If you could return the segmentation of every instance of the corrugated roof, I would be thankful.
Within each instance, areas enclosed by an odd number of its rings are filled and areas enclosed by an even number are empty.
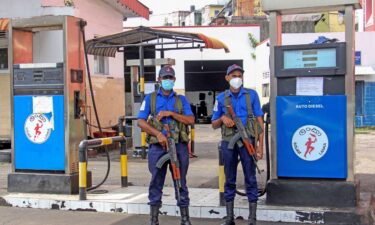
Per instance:
[[[215,38],[209,37],[201,33],[194,33],[174,31],[145,27],[141,26],[127,31],[102,37],[89,40],[86,43],[86,47],[89,54],[105,56],[115,57],[116,52],[121,48],[133,46],[146,45],[162,46],[162,48],[168,48],[168,50],[175,49],[198,48],[224,49],[226,53],[229,52],[228,47],[221,41]],[[172,45],[172,47],[166,47]]]

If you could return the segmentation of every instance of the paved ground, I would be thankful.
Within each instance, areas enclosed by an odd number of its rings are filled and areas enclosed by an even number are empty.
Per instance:
[[[79,212],[60,211],[48,210],[28,209],[20,208],[0,207],[0,225],[68,225],[66,224],[92,225],[144,225],[148,223],[148,215],[130,215],[107,213]],[[217,219],[192,219],[192,223],[195,225],[216,225],[220,224],[221,220]],[[160,216],[160,224],[179,225],[179,217]],[[257,225],[294,225],[291,223],[274,223],[258,222]],[[242,225],[248,224],[243,220],[237,220],[235,224]]]
[[[114,214],[93,213],[81,212],[66,212],[46,210],[19,209],[17,208],[0,208],[0,225],[33,224],[69,224],[69,223],[82,224],[146,224],[147,216],[129,216]],[[189,172],[189,187],[196,187],[217,188],[218,184],[217,171],[218,171],[217,150],[217,144],[220,138],[220,134],[219,130],[214,131],[207,125],[198,125],[196,128],[196,154],[200,157],[191,161]],[[361,183],[360,187],[362,200],[367,200],[371,194],[375,192],[375,131],[370,131],[365,133],[357,134],[355,147],[356,151],[355,166],[356,179],[359,179]],[[148,186],[149,176],[147,165],[147,160],[143,160],[138,158],[131,158],[129,161],[129,180],[133,185],[142,186]],[[95,159],[90,159],[89,168],[93,173],[94,184],[99,182],[104,177],[106,166],[106,162],[104,157],[99,157]],[[120,185],[120,169],[118,153],[112,151],[111,155],[112,161],[111,172],[106,185]],[[10,164],[0,164],[0,196],[6,194],[6,180],[7,175],[11,170]],[[219,220],[195,220],[195,224],[219,224]],[[165,217],[161,219],[166,224],[179,224],[176,218]],[[243,186],[243,178],[241,169],[239,169],[238,184],[240,188]],[[264,186],[265,176],[265,172],[258,178],[260,186]],[[261,168],[265,168],[265,163],[263,159],[260,163]],[[166,185],[172,186],[169,176]],[[52,217],[53,221],[46,223]],[[259,223],[260,225],[267,224],[272,225],[268,223]]]
[[[212,130],[211,125],[196,125],[196,154],[199,158],[194,158],[190,160],[190,163],[188,175],[188,187],[205,188],[218,188],[218,150],[217,146],[221,136],[220,134],[220,130]],[[148,186],[150,178],[147,165],[147,160],[143,160],[139,158],[131,158],[129,162],[129,182],[137,186]],[[94,183],[98,183],[104,176],[105,171],[107,167],[106,159],[102,155],[94,159],[89,159],[89,164],[88,168],[93,172],[93,177]],[[120,185],[120,168],[118,152],[111,152],[111,172],[106,184]],[[238,182],[239,188],[243,188],[244,183],[241,166],[239,166],[238,175]],[[258,178],[260,187],[264,187],[266,172],[263,172]],[[260,167],[266,169],[265,160],[264,159],[259,162]],[[168,177],[166,181],[166,186],[171,186],[172,184],[171,179]],[[128,152],[130,157],[132,152]]]

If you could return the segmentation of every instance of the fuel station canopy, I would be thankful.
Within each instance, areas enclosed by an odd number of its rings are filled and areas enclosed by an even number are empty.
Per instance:
[[[145,46],[157,46],[155,50],[159,51],[193,49],[205,48],[218,49],[224,49],[226,53],[229,52],[228,47],[218,39],[210,37],[200,33],[194,33],[175,31],[164,30],[162,29],[141,26],[124,32],[119,33],[92,39],[87,41],[87,50],[88,54],[104,56],[115,57],[116,51],[124,51],[124,48],[128,47]]]

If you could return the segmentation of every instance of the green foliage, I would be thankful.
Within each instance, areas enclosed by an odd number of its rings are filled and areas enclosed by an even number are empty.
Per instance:
[[[254,34],[249,33],[248,36],[249,40],[251,44],[251,46],[254,50],[256,47],[259,43],[259,41],[252,35]]]
[[[252,46],[253,52],[252,51],[251,55],[254,60],[256,59],[256,55],[254,51],[257,46],[259,43],[259,41],[252,35],[254,34],[248,33],[248,37],[250,42],[251,48]]]
[[[253,53],[251,53],[252,58],[255,60],[256,60],[256,55],[254,51]]]
[[[72,7],[70,6],[74,6],[74,0],[64,0],[65,6]]]
[[[371,127],[367,127],[355,128],[355,134],[368,134],[374,131],[375,131],[375,127],[373,126],[369,126]]]

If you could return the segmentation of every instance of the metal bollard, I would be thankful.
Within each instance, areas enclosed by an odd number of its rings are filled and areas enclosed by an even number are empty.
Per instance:
[[[193,125],[195,124],[191,125],[191,135],[190,150],[190,158],[193,158],[198,157],[194,154],[195,152],[195,125]]]
[[[87,146],[86,142],[82,142],[79,146],[79,199],[82,200],[87,200],[87,156]]]
[[[221,140],[218,145],[219,161],[219,196],[220,206],[225,206],[226,204],[224,197],[224,190],[225,178],[224,167],[224,163],[222,153],[221,144]]]
[[[126,146],[126,141],[124,140],[120,142],[120,155],[121,173],[121,187],[128,187],[128,162]],[[119,135],[123,137],[125,136],[125,127],[123,123],[124,121],[124,119],[119,119]]]
[[[141,132],[141,141],[142,155],[141,154],[142,158],[142,159],[146,159],[146,154],[147,156],[146,149],[146,134],[145,132]]]

